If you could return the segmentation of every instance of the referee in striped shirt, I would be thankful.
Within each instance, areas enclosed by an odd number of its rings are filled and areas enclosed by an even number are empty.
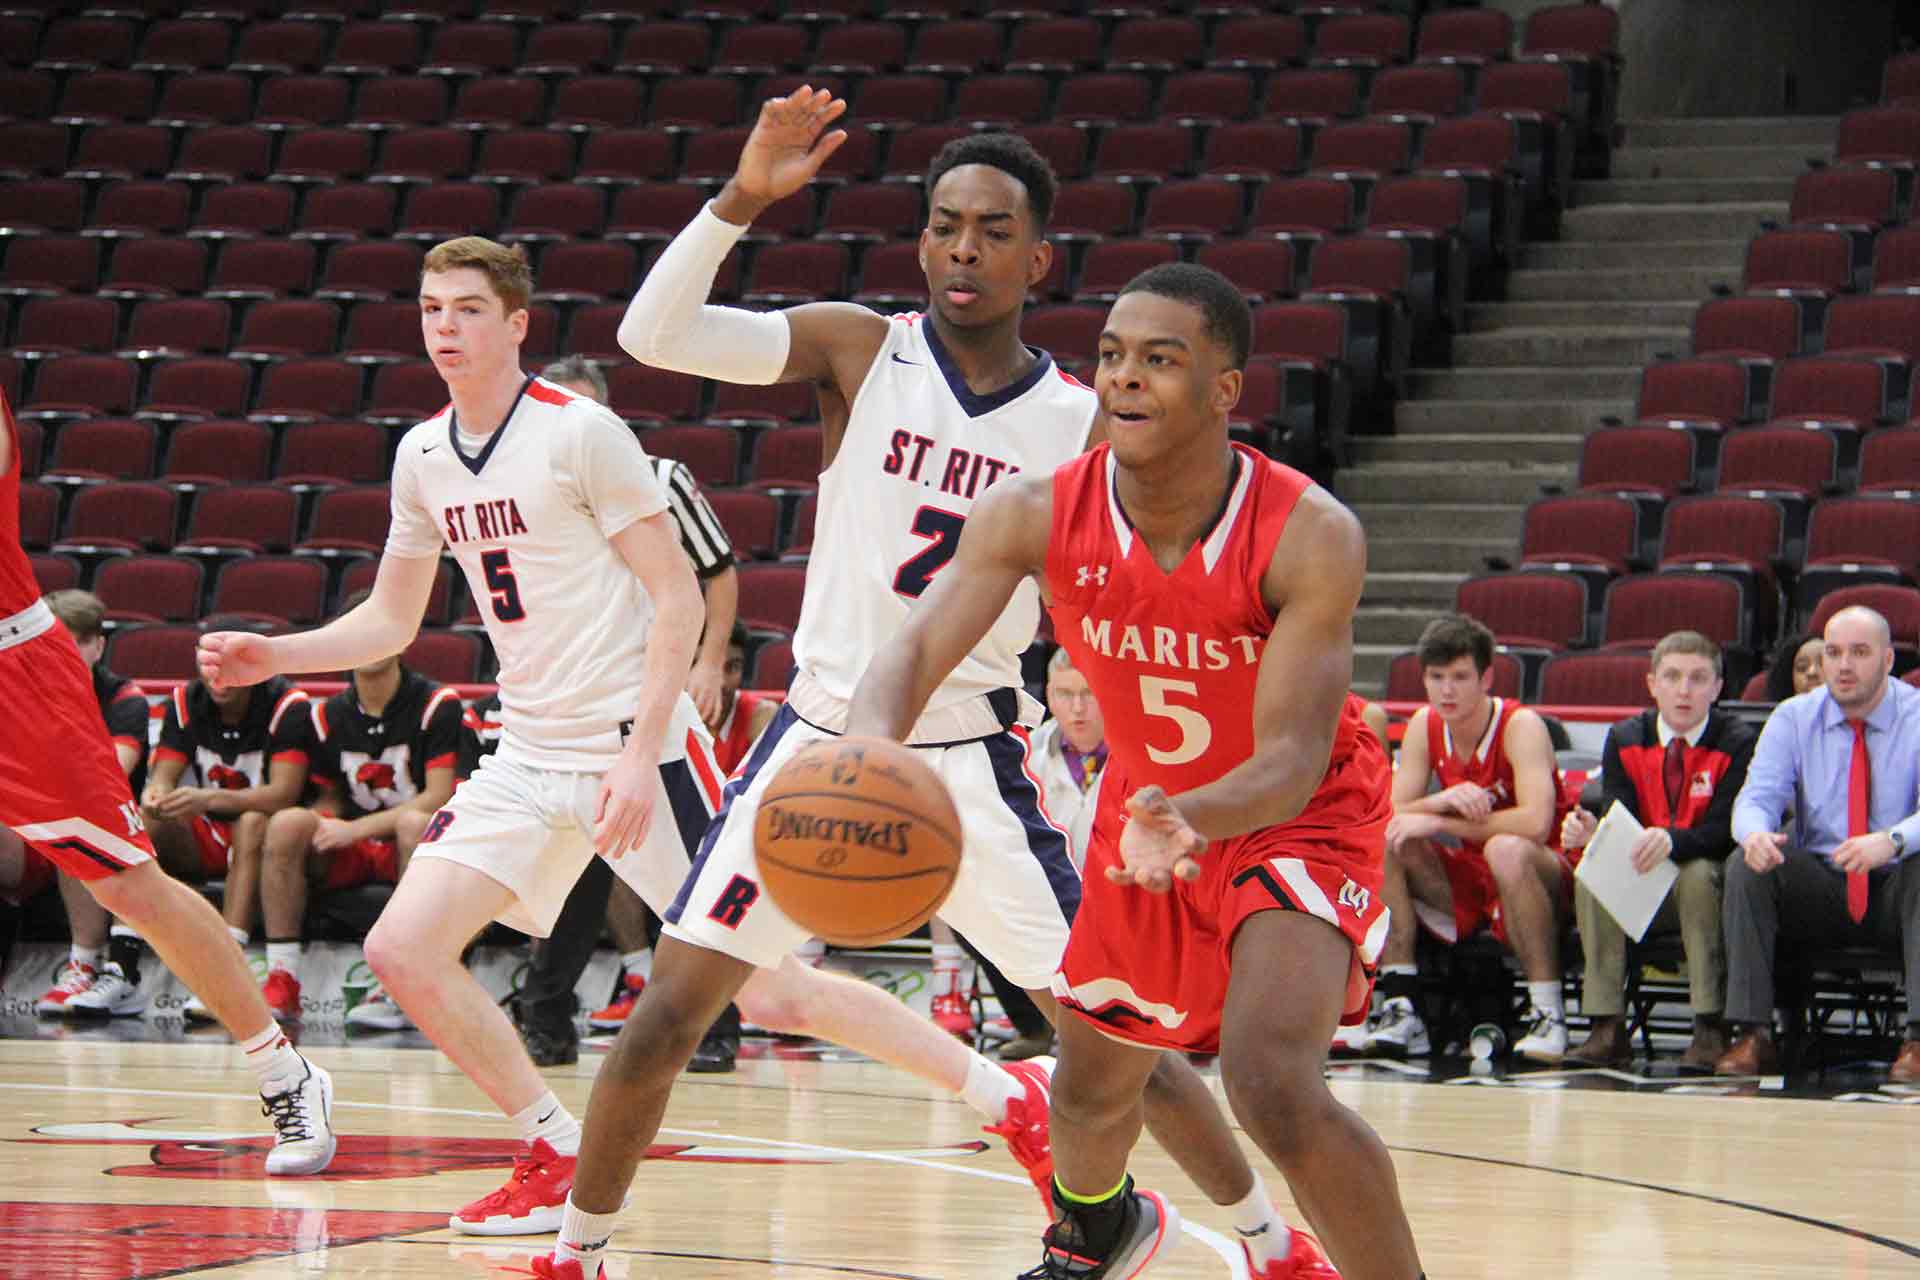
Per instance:
[[[657,925],[631,888],[616,884],[611,867],[604,859],[590,859],[547,940],[535,944],[528,975],[515,1003],[515,1021],[536,1065],[558,1065],[577,1061],[578,1037],[574,1023],[575,987],[588,962],[610,913],[616,942],[624,956],[646,951]],[[684,548],[702,585],[705,602],[705,627],[687,687],[704,721],[714,730],[722,710],[722,673],[737,609],[738,577],[731,542],[688,469],[680,461],[650,456]],[[690,1070],[732,1071],[739,1038],[739,1013],[731,1004],[700,1046]],[[605,405],[608,384],[595,364],[576,355],[548,365],[540,375],[549,382]]]

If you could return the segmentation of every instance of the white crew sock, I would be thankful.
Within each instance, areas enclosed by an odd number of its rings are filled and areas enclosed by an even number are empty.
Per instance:
[[[1002,1124],[1006,1120],[1007,1104],[1012,1098],[1025,1096],[1025,1085],[1002,1067],[977,1053],[970,1051],[970,1061],[966,1080],[961,1090],[961,1099],[994,1124]]]
[[[299,1083],[305,1073],[305,1063],[277,1023],[270,1019],[265,1027],[253,1036],[241,1041],[239,1045],[248,1064],[254,1071],[259,1081],[263,1095],[277,1094]]]
[[[97,972],[101,967],[104,961],[105,952],[103,948],[84,948],[76,944],[70,947],[70,961],[75,964],[85,966]]]
[[[244,951],[249,941],[250,934],[247,930],[231,925],[227,925],[226,930],[238,947]]]
[[[577,1121],[550,1090],[531,1105],[511,1117],[522,1139],[530,1145],[539,1140],[545,1140],[560,1156],[574,1156],[578,1154],[581,1140],[581,1130]]]
[[[569,1196],[556,1242],[555,1257],[560,1260],[579,1260],[582,1264],[582,1273],[590,1280],[597,1276],[602,1258],[608,1245],[618,1211],[601,1214],[589,1213],[578,1208]]]
[[[651,979],[652,948],[644,948],[623,954],[621,960],[623,973],[639,975],[644,978]]]
[[[1237,1234],[1251,1254],[1255,1269],[1264,1269],[1270,1262],[1285,1259],[1291,1251],[1291,1230],[1277,1215],[1260,1174],[1255,1170],[1251,1189],[1244,1198],[1228,1207]]]
[[[303,945],[297,941],[283,941],[277,942],[269,940],[266,945],[266,954],[269,971],[279,970],[297,978]]]
[[[1564,1016],[1564,1001],[1562,984],[1557,980],[1535,982],[1529,981],[1527,985],[1531,1004],[1537,1009]]]
[[[956,992],[960,984],[960,970],[962,950],[957,944],[937,944],[932,945],[932,993],[937,996]]]

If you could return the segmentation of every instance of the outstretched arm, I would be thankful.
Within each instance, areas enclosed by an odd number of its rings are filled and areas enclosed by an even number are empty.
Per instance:
[[[765,102],[743,150],[736,173],[714,200],[702,209],[653,264],[617,332],[622,347],[641,363],[730,382],[752,384],[798,381],[833,384],[850,401],[885,337],[886,320],[866,308],[843,303],[810,304],[784,312],[764,313],[707,304],[719,268],[753,219],[771,205],[811,183],[826,160],[845,141],[845,130],[827,129],[847,105],[827,91],[803,88]]]
[[[935,577],[915,606],[900,635],[874,658],[855,692],[848,717],[847,734],[901,739],[910,731],[935,689],[980,641],[1003,612],[1022,578],[1043,575],[1048,534],[1052,521],[1052,477],[1019,477],[999,481],[976,502],[965,524],[954,561]]]
[[[355,609],[317,630],[279,637],[266,637],[247,632],[211,632],[199,639],[198,669],[211,685],[222,688],[257,684],[275,675],[336,672],[367,665],[404,650],[415,638],[426,609],[438,567],[438,556],[404,557],[387,554],[381,558],[370,597]]]

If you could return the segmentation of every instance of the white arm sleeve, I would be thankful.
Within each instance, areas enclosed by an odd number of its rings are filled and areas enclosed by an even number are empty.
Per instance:
[[[659,256],[629,307],[617,332],[621,347],[643,364],[739,384],[765,385],[775,383],[786,366],[791,334],[784,314],[705,305],[720,265],[746,228],[715,216],[709,203],[700,210]]]

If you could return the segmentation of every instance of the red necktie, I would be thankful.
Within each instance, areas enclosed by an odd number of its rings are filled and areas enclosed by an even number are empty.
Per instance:
[[[1686,741],[1683,737],[1676,735],[1668,742],[1663,763],[1663,781],[1668,807],[1669,826],[1680,826],[1680,812],[1684,797],[1687,775],[1685,756]]]
[[[1855,733],[1849,776],[1848,807],[1848,834],[1850,838],[1869,834],[1870,766],[1866,741],[1866,723],[1861,720],[1850,721]],[[1862,923],[1868,907],[1869,889],[1867,872],[1847,872],[1847,909],[1855,923]]]

